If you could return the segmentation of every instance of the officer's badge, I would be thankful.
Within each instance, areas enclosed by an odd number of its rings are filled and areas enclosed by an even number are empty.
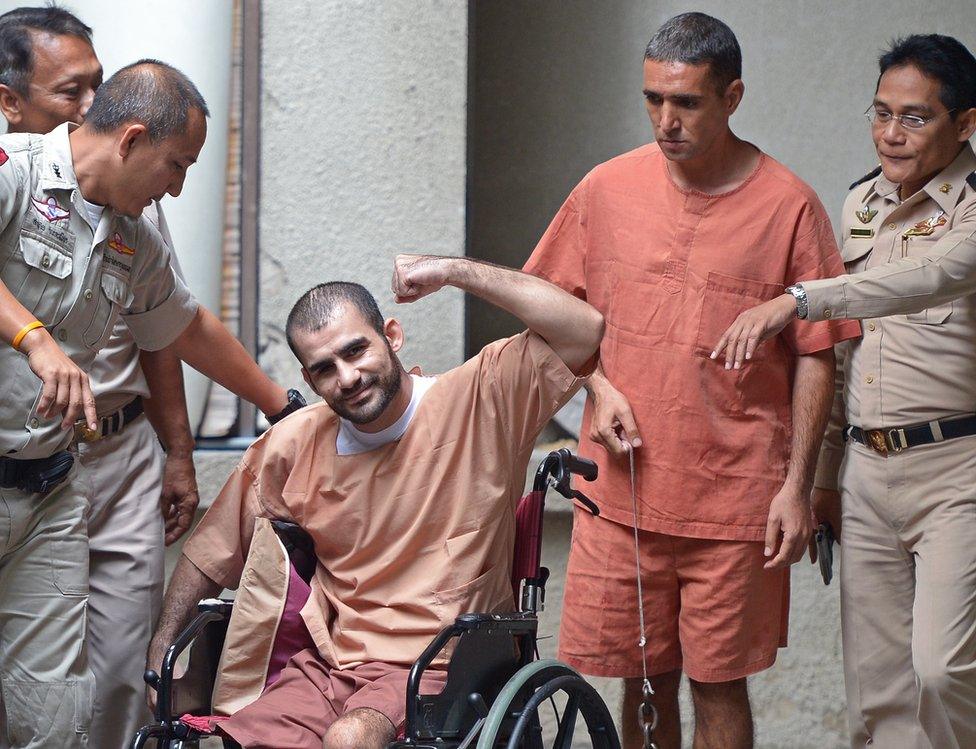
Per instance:
[[[135,249],[132,248],[126,245],[123,240],[121,235],[116,231],[108,243],[110,248],[120,253],[131,256],[135,254]]]
[[[940,213],[919,222],[909,229],[904,234],[905,237],[918,236],[930,236],[937,228],[947,224],[947,216],[944,211],[940,211]]]
[[[863,209],[854,211],[856,216],[864,225],[870,223],[877,214],[877,210],[868,208],[866,205]]]
[[[31,196],[31,201],[35,209],[49,222],[53,222],[68,219],[70,215],[69,211],[62,208],[54,197],[50,195],[45,202]]]

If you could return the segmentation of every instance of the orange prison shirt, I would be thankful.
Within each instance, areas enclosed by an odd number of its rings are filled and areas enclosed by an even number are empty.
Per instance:
[[[510,577],[514,538],[514,509],[524,487],[527,466],[538,432],[581,383],[540,337],[530,332],[492,343],[465,364],[438,377],[424,397],[402,438],[365,453],[338,456],[336,449],[338,417],[323,403],[304,408],[273,427],[252,445],[183,549],[183,554],[208,577],[230,589],[238,587],[257,516],[295,521],[312,536],[319,563],[302,616],[323,660],[332,668],[350,668],[369,662],[410,665],[440,629],[464,612],[511,610],[513,605]]]
[[[653,143],[596,166],[571,193],[524,267],[588,301],[605,315],[607,326],[599,355],[608,380],[630,400],[644,445],[636,451],[640,529],[705,539],[762,540],[770,502],[785,480],[791,445],[791,400],[796,356],[828,349],[836,342],[860,335],[859,325],[854,321],[792,323],[780,336],[762,345],[752,361],[738,372],[708,358],[723,332],[739,313],[782,293],[789,284],[842,274],[843,267],[827,214],[812,189],[765,153],[743,185],[725,194],[711,195],[679,188],[671,179],[661,150]],[[598,462],[601,471],[593,492],[606,519],[634,524],[627,462],[612,460],[603,448],[586,438],[593,408],[589,400],[584,411],[580,452]]]

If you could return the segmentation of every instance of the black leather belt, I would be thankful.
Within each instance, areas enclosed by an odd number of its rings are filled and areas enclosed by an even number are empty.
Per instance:
[[[123,428],[144,413],[144,406],[142,397],[138,396],[122,408],[111,414],[100,419],[100,427],[96,430],[91,430],[82,421],[75,424],[75,436],[78,441],[89,442],[94,442],[122,431]]]
[[[900,452],[908,448],[976,434],[976,414],[965,417],[935,421],[916,426],[878,430],[865,430],[849,424],[844,431],[844,436],[868,447],[883,455]]]
[[[0,488],[14,488],[31,493],[46,494],[65,480],[73,464],[75,458],[66,450],[45,458],[19,460],[4,456],[0,458]]]

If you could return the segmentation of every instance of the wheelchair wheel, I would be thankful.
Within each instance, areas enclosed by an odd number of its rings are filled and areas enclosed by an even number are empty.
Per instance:
[[[589,736],[589,746],[599,749],[620,749],[619,739],[611,716],[599,693],[574,669],[556,660],[540,660],[532,663],[519,670],[505,686],[494,701],[480,733],[476,749],[495,749],[502,746],[508,749],[540,749],[547,745],[557,749],[571,749],[579,718],[583,721]],[[548,734],[555,733],[554,737],[544,734],[540,710],[552,698],[561,693],[565,696],[565,702],[561,713],[553,725],[548,725]],[[518,715],[513,727],[509,719]]]

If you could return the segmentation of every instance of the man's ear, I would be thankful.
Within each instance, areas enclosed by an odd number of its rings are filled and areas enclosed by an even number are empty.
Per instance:
[[[16,127],[22,122],[23,118],[21,95],[6,85],[0,84],[0,111],[10,126]]]
[[[398,352],[402,347],[405,341],[405,337],[402,327],[397,319],[393,318],[388,318],[384,323],[384,335],[387,339],[393,352]]]
[[[740,79],[736,79],[729,84],[725,92],[726,105],[730,116],[734,113],[741,102],[744,95],[744,82]]]
[[[146,127],[140,123],[133,123],[125,127],[120,138],[118,146],[118,154],[120,158],[125,159],[136,145],[143,141],[148,142],[148,135]]]
[[[318,395],[321,397],[321,395],[318,391],[307,369],[303,366],[301,369],[302,376],[307,385]]]
[[[958,138],[959,142],[964,142],[969,140],[976,131],[976,108],[970,108],[962,112],[956,119]]]

